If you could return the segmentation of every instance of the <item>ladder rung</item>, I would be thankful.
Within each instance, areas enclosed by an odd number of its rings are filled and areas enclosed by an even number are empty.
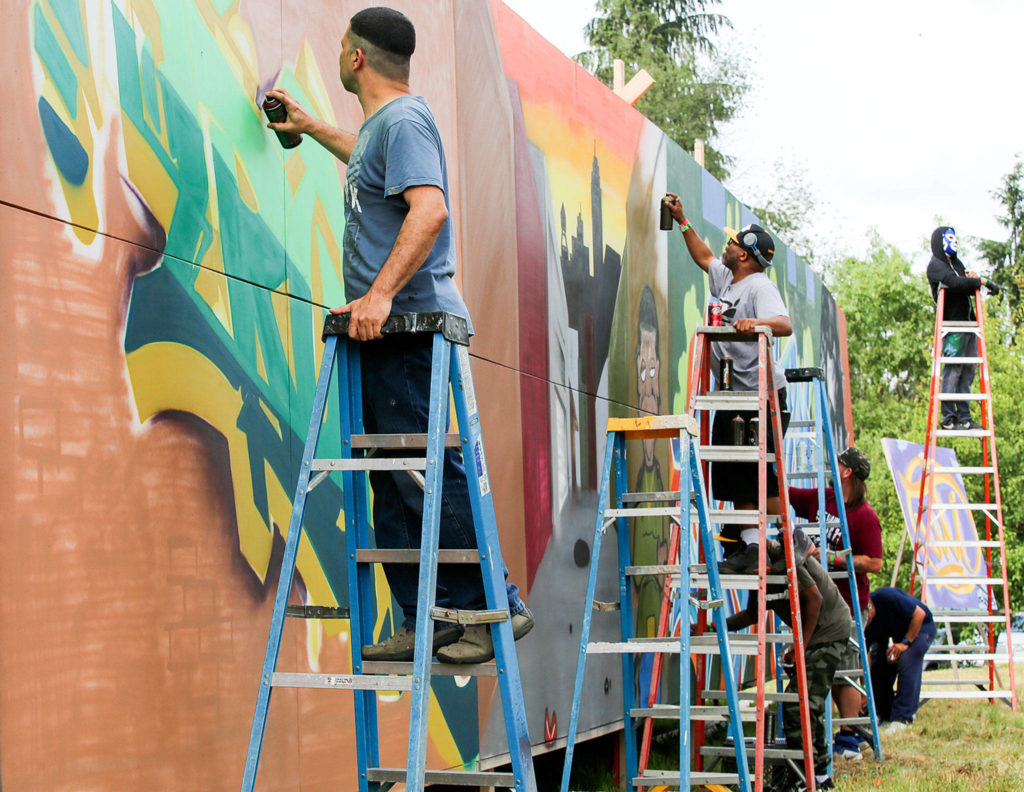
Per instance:
[[[418,564],[421,560],[421,551],[417,549],[357,549],[356,560],[361,563],[385,563]],[[437,554],[437,563],[442,564],[479,564],[481,560],[479,550],[438,549]]]
[[[593,610],[600,612],[609,612],[621,610],[621,605],[618,601],[610,602],[600,601],[595,599],[593,602]]]
[[[275,672],[271,679],[271,687],[364,690],[412,691],[413,687],[413,679],[407,676],[376,676],[312,673]]]
[[[982,690],[964,691],[929,691],[922,689],[920,693],[920,699],[957,698],[994,698],[1012,700],[1012,692],[1007,690],[981,691]]]
[[[680,705],[656,705],[652,707],[640,707],[630,709],[630,716],[634,718],[646,718],[680,720]],[[730,715],[729,706],[690,706],[689,720],[704,721],[730,721]],[[747,708],[745,712],[740,713],[740,720],[752,722],[757,717],[754,709]]]
[[[362,459],[313,459],[311,465],[311,471],[378,471],[401,470],[427,470],[427,460],[422,457],[391,457],[379,458],[373,457]]]
[[[979,393],[943,393],[936,394],[936,401],[981,401],[988,400],[989,394]]]
[[[679,516],[681,511],[680,506],[664,506],[662,507],[637,507],[615,508],[605,509],[603,513],[605,518],[642,518],[658,516]]]
[[[995,472],[994,466],[936,466],[933,470],[934,474],[943,473],[976,474],[991,474]]]
[[[929,680],[922,680],[922,686],[965,686],[976,687],[980,686],[987,689],[990,682],[988,678],[969,678],[951,679]]]
[[[783,760],[785,759],[802,760],[804,755],[802,749],[780,748],[773,748],[765,747],[763,753],[765,759]],[[700,748],[701,755],[708,756],[733,757],[736,752],[731,745],[718,746],[706,745]],[[748,761],[755,761],[754,747],[751,742],[747,747]]]
[[[933,619],[936,621],[963,621],[967,622],[982,621],[1005,621],[1005,614],[1000,610],[995,610],[990,614],[987,609],[932,609]]]
[[[351,447],[355,449],[384,449],[388,450],[401,449],[427,449],[428,435],[424,433],[420,434],[413,434],[363,434],[351,436]],[[444,437],[444,446],[450,448],[461,447],[460,435],[456,433],[447,433]]]
[[[941,328],[944,333],[951,332],[960,332],[971,329],[979,329],[979,325],[977,321],[961,320],[947,320],[943,319],[941,323]]]
[[[459,664],[445,663],[433,660],[430,667],[430,676],[467,676],[490,677],[497,676],[497,666],[493,663],[471,664]],[[369,674],[387,674],[410,675],[415,671],[413,662],[377,661],[365,661],[361,662],[363,672]]]
[[[755,574],[720,574],[722,588],[728,590],[742,590],[753,591],[759,588],[759,576]],[[698,588],[708,588],[708,577],[704,573],[691,576],[691,585]],[[788,579],[783,575],[767,575],[766,580],[769,585],[785,585]]]
[[[939,359],[939,363],[944,364],[980,364],[985,360],[981,357],[953,357],[941,356]]]
[[[678,575],[681,567],[677,564],[664,564],[662,565],[649,565],[627,566],[624,570],[625,575],[630,576],[665,575]]]
[[[510,617],[508,609],[504,608],[485,610],[463,610],[433,606],[430,610],[430,615],[433,620],[465,625],[496,623],[508,621]]]
[[[659,491],[657,492],[627,492],[622,495],[622,502],[627,503],[650,502],[660,502],[667,501],[679,504],[680,496],[679,491]],[[695,493],[691,493],[691,500],[695,498]]]
[[[832,721],[833,726],[854,725],[867,725],[871,723],[871,717],[852,717],[850,718],[833,718]]]
[[[1001,542],[994,540],[964,540],[962,541],[930,541],[926,544],[928,548],[944,548],[951,547],[974,548],[997,548],[1001,546]]]
[[[926,585],[941,586],[939,585],[952,586],[977,585],[983,586],[986,585],[1004,585],[1004,581],[1000,578],[988,577],[946,576],[930,575],[925,582]]]
[[[757,391],[715,391],[711,393],[698,396],[692,402],[694,409],[699,410],[729,409],[757,411],[759,407],[759,396]]]
[[[680,654],[680,642],[678,638],[643,638],[620,642],[592,642],[587,645],[587,654],[636,654],[647,653]],[[752,634],[738,634],[729,636],[730,653],[737,655],[754,655],[758,654],[757,636]],[[712,632],[690,638],[691,654],[718,654],[718,639]],[[770,633],[765,635],[766,643],[792,643],[792,633]]]
[[[775,702],[794,703],[799,701],[799,694],[764,690],[764,697],[765,701]],[[727,693],[723,690],[703,690],[700,694],[701,698],[707,700],[723,700],[727,698]],[[736,694],[738,699],[742,701],[756,701],[757,697],[757,691],[738,691]]]
[[[930,661],[947,662],[958,661],[1005,660],[1007,654],[1000,654],[984,652],[974,653],[967,651],[960,653],[937,653],[929,652],[924,655],[924,661]],[[966,649],[967,647],[960,646],[959,649]]]
[[[657,771],[648,769],[645,776],[633,778],[631,782],[632,786],[640,788],[659,786],[677,786],[681,783],[682,774],[678,771]],[[738,783],[739,776],[735,773],[690,772],[690,786],[726,785]]]
[[[653,436],[666,437],[677,436],[684,431],[696,435],[698,426],[695,418],[688,414],[682,413],[670,415],[650,415],[631,418],[609,418],[607,424],[607,432],[620,432],[633,436],[628,439],[645,436],[649,437]]]
[[[295,617],[307,619],[346,619],[350,618],[350,612],[348,606],[340,607],[302,605],[287,605],[285,615],[291,617]]]
[[[819,477],[817,471],[798,470],[793,472],[788,472],[786,475],[787,480],[806,479]],[[830,473],[827,469],[824,473],[824,477],[828,479],[832,478]]]
[[[520,787],[513,773],[466,771],[453,771],[425,770],[425,780],[426,784],[437,784],[467,786],[500,787],[515,789]],[[371,782],[386,783],[406,783],[407,777],[407,771],[400,768],[367,768],[367,780]]]
[[[812,420],[807,420],[793,421],[792,419],[788,425],[787,436],[788,438],[790,435],[790,431],[797,428],[799,429],[810,428],[816,428],[816,422]],[[816,436],[816,433],[808,436]]]
[[[709,521],[713,523],[758,525],[760,517],[758,510],[720,509],[712,509],[708,511]],[[779,515],[773,514],[766,514],[766,520],[769,525],[779,520]]]
[[[757,446],[733,446],[724,445],[720,446],[700,446],[700,457],[701,461],[720,462],[742,462],[753,463],[758,461],[760,450]],[[765,452],[765,458],[769,464],[775,462],[775,454]]]
[[[956,510],[967,511],[999,511],[998,505],[994,503],[939,503],[931,506],[931,510],[936,511]]]
[[[990,430],[985,429],[975,430],[963,430],[955,429],[951,430],[937,429],[933,434],[938,437],[987,437],[994,433]]]

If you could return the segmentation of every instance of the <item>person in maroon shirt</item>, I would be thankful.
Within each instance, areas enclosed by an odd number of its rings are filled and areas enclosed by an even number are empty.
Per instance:
[[[870,464],[866,456],[856,448],[850,446],[838,456],[838,470],[849,532],[859,605],[864,623],[868,606],[870,589],[868,575],[881,572],[883,551],[880,522],[876,512],[866,499],[866,481],[870,473]],[[789,488],[789,497],[794,510],[799,517],[809,520],[818,520],[818,488]],[[851,685],[836,684],[833,688],[833,695],[842,718],[856,718],[863,704],[859,689]],[[824,548],[829,571],[845,571],[841,527],[837,524],[828,528]],[[843,726],[835,737],[834,752],[848,760],[862,759],[857,737],[851,727]],[[848,647],[840,669],[860,669],[861,660],[854,622]],[[827,514],[837,518],[838,512],[834,488],[825,488],[825,507]],[[852,613],[853,604],[848,579],[842,578],[834,580]],[[822,550],[816,549],[812,554],[819,558]]]

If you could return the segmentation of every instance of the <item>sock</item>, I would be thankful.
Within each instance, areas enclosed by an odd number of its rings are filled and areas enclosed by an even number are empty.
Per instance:
[[[759,530],[756,528],[745,528],[741,530],[740,536],[741,540],[748,544],[757,544],[759,537]]]

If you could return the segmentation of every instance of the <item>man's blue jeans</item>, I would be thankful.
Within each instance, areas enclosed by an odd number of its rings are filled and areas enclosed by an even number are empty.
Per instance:
[[[900,656],[896,663],[889,663],[884,650],[873,654],[871,666],[871,674],[877,717],[883,721],[901,721],[907,723],[913,722],[919,703],[924,656],[934,639],[936,630],[934,623],[923,625],[914,641]]]
[[[427,433],[428,423],[433,335],[429,334],[392,335],[360,345],[364,431],[368,433],[395,434]],[[372,471],[369,475],[373,496],[373,517],[377,548],[420,548],[424,493],[405,470],[399,471]],[[445,549],[475,549],[477,545],[465,469],[460,449],[445,449],[439,547]],[[438,566],[436,602],[441,607],[474,610],[487,608],[479,565],[442,565]],[[405,627],[415,629],[419,567],[413,564],[384,564],[384,571],[394,596],[403,610]],[[506,583],[510,613],[514,615],[525,608],[515,585]],[[379,456],[400,456],[400,451],[380,451]]]

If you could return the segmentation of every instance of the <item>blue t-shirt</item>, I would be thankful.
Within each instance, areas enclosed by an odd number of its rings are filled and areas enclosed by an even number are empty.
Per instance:
[[[912,617],[917,607],[921,607],[925,613],[925,618],[921,628],[934,623],[930,609],[919,600],[896,587],[883,587],[869,594],[875,610],[874,617],[865,632],[865,639],[868,645],[875,643],[887,645],[889,639],[900,642],[905,636]]]
[[[346,299],[351,301],[366,294],[392,250],[409,209],[402,195],[404,189],[415,186],[432,185],[442,189],[449,210],[447,171],[442,142],[430,109],[423,97],[403,96],[390,102],[365,121],[360,130],[347,167],[345,190],[344,276]],[[393,299],[392,313],[444,310],[469,319],[468,311],[453,281],[457,263],[450,216],[438,236],[425,262]]]

